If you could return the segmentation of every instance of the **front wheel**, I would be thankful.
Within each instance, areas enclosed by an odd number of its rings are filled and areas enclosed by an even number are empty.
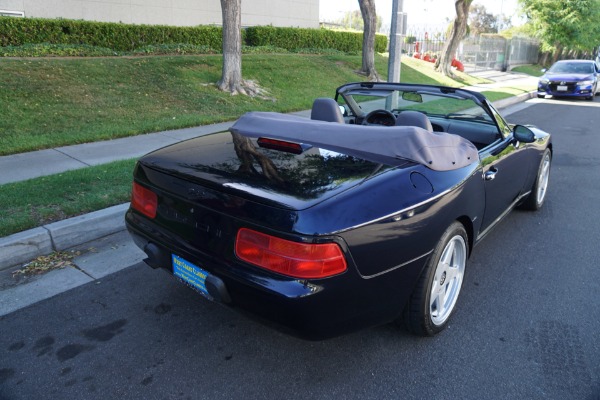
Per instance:
[[[522,205],[521,208],[528,210],[536,211],[540,209],[544,202],[547,192],[552,156],[550,149],[546,149],[544,151],[535,182],[529,195]]]
[[[454,222],[443,234],[422,274],[418,283],[404,311],[403,318],[408,330],[417,335],[424,336],[432,336],[441,331],[446,327],[450,317],[454,310],[462,286],[468,252],[468,238],[462,223]]]

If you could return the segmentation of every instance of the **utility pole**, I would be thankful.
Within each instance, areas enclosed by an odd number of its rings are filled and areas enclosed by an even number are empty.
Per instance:
[[[401,63],[402,41],[403,37],[406,33],[406,15],[403,11],[403,0],[393,0],[392,7],[392,17],[390,31],[389,62],[388,60],[388,82],[400,82]]]
[[[388,82],[400,82],[401,63],[402,43],[402,39],[406,32],[406,15],[403,11],[403,0],[393,0],[392,7],[392,18],[391,22],[388,69]],[[398,93],[394,91],[394,94],[386,99],[386,110],[392,110],[398,108]]]

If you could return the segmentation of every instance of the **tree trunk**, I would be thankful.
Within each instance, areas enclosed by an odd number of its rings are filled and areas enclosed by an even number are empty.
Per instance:
[[[272,160],[265,155],[257,151],[250,138],[245,137],[238,133],[231,132],[235,151],[240,161],[240,166],[238,171],[247,174],[254,174],[258,175],[262,174],[253,167],[253,159],[261,166],[263,176],[272,181],[283,184],[284,180],[280,176],[275,165]]]
[[[539,55],[538,60],[538,64],[542,66],[546,66],[548,62],[547,61],[549,57],[549,53],[547,52],[540,52]]]
[[[222,34],[223,44],[222,42],[223,55],[222,76],[217,85],[219,89],[234,94],[247,94],[242,86],[241,61],[241,0],[220,0],[222,9]]]
[[[454,77],[451,66],[453,58],[455,58],[456,52],[467,31],[467,22],[470,6],[473,0],[455,0],[456,17],[453,21],[450,34],[444,45],[441,55],[435,66],[436,70],[447,76]]]
[[[552,63],[554,63],[563,58],[562,56],[563,50],[563,46],[558,43],[555,46],[555,51],[554,51]]]
[[[377,19],[375,5],[375,0],[358,0],[364,24],[362,52],[362,67],[359,73],[366,75],[369,81],[379,81],[380,79],[375,67],[374,61],[375,43],[375,36],[377,24]]]

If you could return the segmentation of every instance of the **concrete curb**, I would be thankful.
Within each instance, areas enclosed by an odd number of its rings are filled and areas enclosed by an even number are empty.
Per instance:
[[[510,106],[536,97],[537,91],[530,91],[532,92],[524,93],[519,95],[496,101],[492,103],[496,109],[500,109],[505,108]]]
[[[125,230],[124,215],[129,206],[129,202],[116,206],[60,221],[8,236],[0,239],[0,271],[4,270],[31,260],[39,256],[49,254],[53,251],[64,250],[120,231]]]

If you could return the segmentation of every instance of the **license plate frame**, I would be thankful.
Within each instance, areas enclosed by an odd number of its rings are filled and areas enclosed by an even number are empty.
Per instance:
[[[172,261],[173,275],[179,280],[196,291],[209,300],[213,300],[206,287],[206,280],[210,274],[205,270],[193,263],[175,254],[172,254]]]

